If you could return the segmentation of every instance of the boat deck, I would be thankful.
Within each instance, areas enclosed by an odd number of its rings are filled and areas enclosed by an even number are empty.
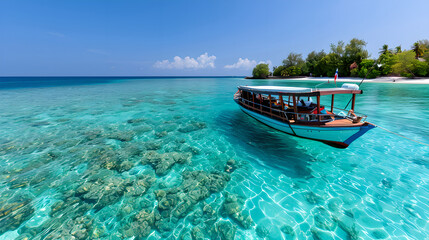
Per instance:
[[[365,123],[360,122],[356,123],[354,123],[351,121],[347,119],[338,119],[333,121],[325,123],[325,126],[353,126],[353,127],[357,126],[361,126]]]
[[[363,126],[364,124],[363,122],[355,123],[354,124],[351,120],[345,119],[339,119],[332,121],[328,122],[324,122],[319,125],[318,123],[314,122],[315,123],[310,122],[306,122],[300,121],[297,122],[293,120],[290,121],[290,124],[295,125],[293,124],[300,125],[316,125],[322,127],[354,127]]]

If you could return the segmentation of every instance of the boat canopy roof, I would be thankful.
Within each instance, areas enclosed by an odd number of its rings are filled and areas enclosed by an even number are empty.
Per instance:
[[[312,96],[316,96],[338,94],[362,94],[362,90],[359,90],[358,86],[354,84],[344,84],[341,88],[319,88],[315,89],[311,88],[295,87],[273,86],[239,86],[238,89],[251,92],[258,93],[268,94],[281,95],[295,95]],[[354,85],[356,86],[350,86]]]

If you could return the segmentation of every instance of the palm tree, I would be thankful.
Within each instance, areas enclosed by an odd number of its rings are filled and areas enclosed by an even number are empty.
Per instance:
[[[388,45],[386,44],[384,44],[382,48],[381,48],[379,52],[381,55],[386,54],[389,52],[390,52],[388,48]]]
[[[420,43],[419,42],[415,42],[412,47],[412,49],[415,53],[416,55],[416,59],[418,59],[421,55],[422,57],[423,51],[423,49]]]
[[[402,53],[402,50],[401,45],[397,46],[395,49],[396,53]]]

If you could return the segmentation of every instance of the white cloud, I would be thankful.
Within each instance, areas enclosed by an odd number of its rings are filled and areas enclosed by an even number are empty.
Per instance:
[[[250,60],[247,58],[244,59],[240,58],[239,58],[237,62],[231,65],[225,65],[225,68],[230,69],[250,69],[256,66],[257,62],[254,60]]]
[[[239,58],[237,62],[231,65],[225,65],[225,68],[230,69],[244,69],[246,70],[254,68],[257,64],[263,63],[271,65],[271,61],[269,60],[265,61],[261,61],[258,63],[254,60],[249,60],[248,58],[242,59],[244,58]]]
[[[178,57],[180,56],[175,56],[171,62],[168,60],[157,61],[154,65],[155,68],[168,69],[194,69],[211,68],[215,68],[215,64],[214,63],[217,57],[213,55],[209,57],[208,53],[203,53],[205,54],[200,55],[197,59],[187,56],[184,58]]]

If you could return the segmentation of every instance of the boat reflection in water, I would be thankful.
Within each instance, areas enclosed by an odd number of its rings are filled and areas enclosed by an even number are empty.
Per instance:
[[[355,84],[343,84],[342,88],[321,88],[317,89],[294,87],[264,86],[239,86],[234,98],[244,112],[265,124],[280,131],[299,137],[321,141],[329,145],[340,148],[346,148],[355,140],[371,129],[375,126],[365,121],[367,116],[354,111],[356,94],[362,94],[362,90],[359,90],[359,86]],[[350,110],[334,108],[334,97],[338,94],[352,94]],[[320,103],[320,96],[331,96],[331,106],[322,106]],[[312,102],[314,97],[317,102]]]

